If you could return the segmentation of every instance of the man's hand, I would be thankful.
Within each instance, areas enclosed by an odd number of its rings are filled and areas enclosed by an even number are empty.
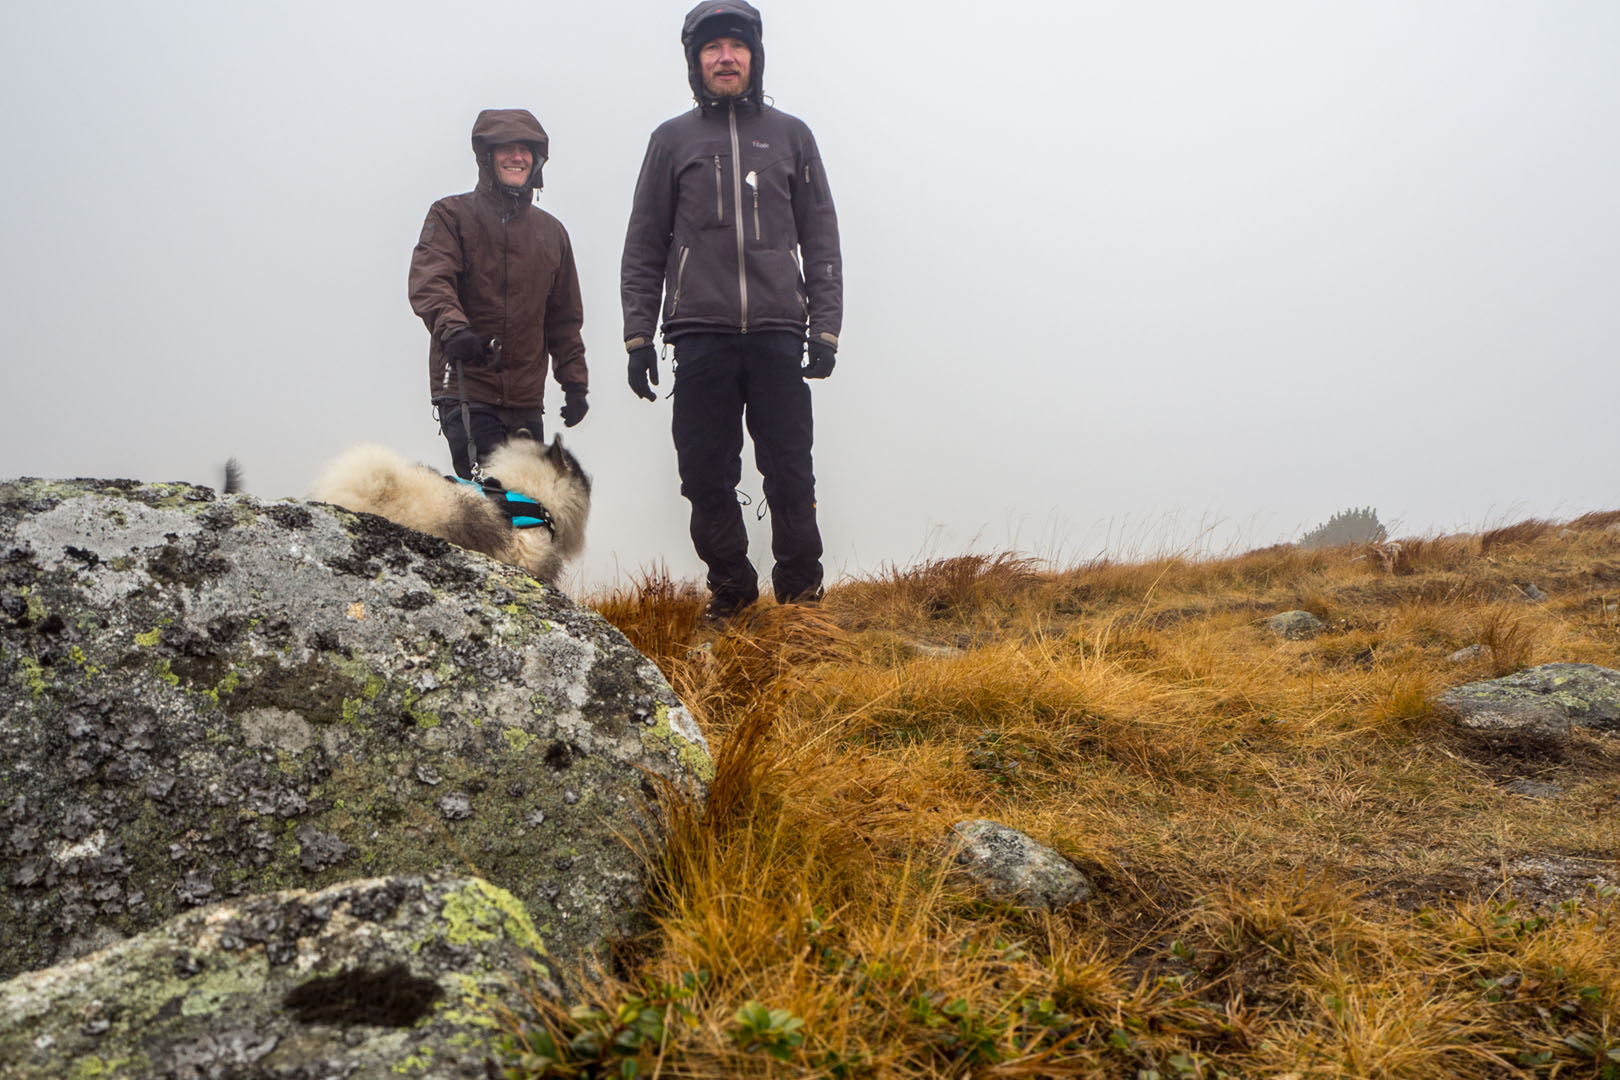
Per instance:
[[[823,341],[813,339],[808,342],[809,360],[802,368],[801,374],[806,379],[824,379],[832,374],[836,361],[836,349],[831,345]]]
[[[462,367],[478,367],[488,362],[489,358],[484,341],[469,328],[464,326],[454,328],[444,333],[441,340],[445,357],[453,364]]]
[[[649,387],[658,385],[658,362],[656,348],[651,344],[645,344],[630,350],[628,356],[628,384],[637,396],[649,401],[657,401],[657,394]]]
[[[577,384],[569,384],[564,387],[565,402],[560,411],[565,427],[572,428],[583,420],[589,408],[586,388]]]

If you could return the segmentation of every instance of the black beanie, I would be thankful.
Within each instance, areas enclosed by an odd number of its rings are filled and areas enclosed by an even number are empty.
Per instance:
[[[754,29],[746,19],[734,13],[724,12],[701,21],[695,28],[691,38],[693,51],[698,52],[707,43],[721,37],[730,37],[742,41],[752,51],[758,46]]]

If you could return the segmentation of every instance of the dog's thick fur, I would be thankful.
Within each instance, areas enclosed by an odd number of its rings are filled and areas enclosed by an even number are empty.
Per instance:
[[[411,463],[391,449],[373,443],[354,446],[327,465],[310,491],[311,499],[371,513],[526,569],[539,580],[554,582],[565,561],[582,551],[592,484],[573,454],[564,449],[560,434],[548,446],[520,432],[495,449],[484,463],[484,474],[499,481],[507,490],[534,498],[550,512],[556,534],[544,527],[514,528],[506,514],[476,487],[452,481],[426,466]]]

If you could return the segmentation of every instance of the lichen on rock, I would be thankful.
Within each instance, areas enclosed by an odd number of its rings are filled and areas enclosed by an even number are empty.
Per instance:
[[[26,480],[0,484],[0,923],[0,977],[55,963],[220,899],[368,876],[476,870],[518,897],[562,958],[643,928],[641,866],[623,838],[660,832],[652,805],[658,780],[700,800],[713,769],[702,735],[657,669],[604,620],[518,570],[378,518],[314,504],[274,503],[182,485]]]
[[[1440,693],[1435,703],[1461,726],[1484,730],[1512,730],[1545,737],[1565,738],[1577,727],[1599,734],[1620,734],[1620,671],[1586,663],[1552,663],[1531,667],[1502,678],[1463,684]]]
[[[524,1016],[530,994],[557,995],[538,936],[515,898],[481,880],[404,878],[357,880],[316,892],[290,891],[197,909],[101,951],[0,983],[0,1058],[5,1076],[26,1080],[69,1077],[348,1076],[418,1075],[482,1077],[498,1008]]]

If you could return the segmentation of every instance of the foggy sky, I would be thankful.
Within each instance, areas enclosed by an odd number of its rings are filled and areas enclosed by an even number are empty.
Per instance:
[[[963,552],[1014,549],[1063,562],[1173,550],[1217,552],[1290,540],[1343,508],[1372,505],[1397,534],[1416,535],[1620,507],[1620,153],[1620,4],[1430,0],[967,4],[763,0],[767,93],[816,132],[841,217],[847,309],[836,374],[815,388],[817,486],[832,578]],[[677,34],[687,1],[603,3],[93,3],[0,6],[0,281],[8,410],[0,432],[0,476],[115,476],[218,484],[224,459],[236,455],[256,496],[300,496],[324,460],[355,440],[377,440],[448,472],[450,458],[427,405],[425,330],[406,302],[407,263],[429,203],[475,183],[468,130],[482,107],[529,107],[552,137],[541,203],[570,230],[583,282],[592,412],[564,438],[595,478],[596,505],[576,593],[624,580],[662,558],[678,576],[696,576],[668,430],[670,402],[644,403],[626,389],[617,276],[630,199],[649,131],[690,104]],[[748,509],[756,563],[768,567],[768,526]],[[761,498],[750,461],[741,487]]]

